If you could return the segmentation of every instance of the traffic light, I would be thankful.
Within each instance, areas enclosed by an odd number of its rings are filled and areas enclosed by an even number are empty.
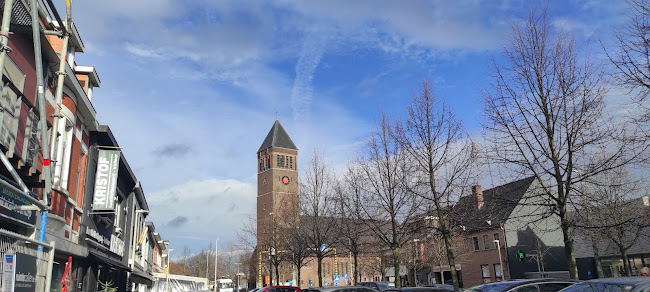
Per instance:
[[[517,254],[517,258],[521,261],[524,261],[525,255],[523,251],[522,250],[518,250]]]

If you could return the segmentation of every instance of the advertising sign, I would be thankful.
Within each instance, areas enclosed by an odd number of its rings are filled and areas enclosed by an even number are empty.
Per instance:
[[[34,256],[28,255],[26,254],[16,253],[15,266],[16,264],[15,273],[15,292],[36,292],[37,258]]]
[[[14,292],[15,267],[15,254],[6,253],[3,259],[3,265],[2,292]]]
[[[117,184],[118,172],[119,168],[120,152],[115,150],[99,150],[98,157],[94,192],[92,209],[102,211],[113,211],[114,209]]]
[[[14,210],[13,207],[16,206],[27,205],[31,205],[31,202],[26,199],[24,194],[20,194],[7,182],[1,179],[0,180],[0,214],[6,215],[8,217],[17,221],[20,221],[31,225],[35,225],[36,219],[36,215],[35,211],[19,210]],[[36,197],[30,193],[29,196]]]

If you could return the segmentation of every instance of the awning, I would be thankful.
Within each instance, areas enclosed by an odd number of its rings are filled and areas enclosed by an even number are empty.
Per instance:
[[[143,284],[150,287],[153,285],[153,275],[150,274],[145,272],[135,269],[131,271],[130,277],[130,281],[133,283],[138,283]]]
[[[112,258],[111,256],[104,252],[98,249],[89,248],[89,255],[94,257],[98,260],[106,263],[117,268],[128,270],[128,267],[121,262],[117,259]],[[87,242],[91,243],[95,243],[91,241],[87,241]]]

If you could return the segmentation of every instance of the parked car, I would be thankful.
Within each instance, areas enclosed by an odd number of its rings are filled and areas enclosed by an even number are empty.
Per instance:
[[[379,291],[383,291],[390,288],[394,288],[394,283],[390,282],[383,282],[380,281],[376,282],[361,282],[356,285],[359,286],[369,287]]]
[[[429,285],[424,285],[421,287],[431,287],[442,288],[450,290],[454,290],[454,286],[449,284],[431,284]]]
[[[301,292],[303,291],[299,288],[294,286],[268,286],[270,287],[265,287],[261,288],[255,292]]]
[[[610,278],[597,279],[585,281],[563,289],[562,292],[631,292],[650,291],[650,277],[645,277],[632,277]]]
[[[581,281],[566,279],[524,279],[520,280],[514,280],[502,282],[489,283],[480,285],[467,289],[463,289],[463,292],[556,292],[580,282]]]
[[[302,292],[380,292],[380,291],[370,287],[362,286],[328,286],[326,287],[313,287],[307,288],[302,290]]]
[[[429,286],[412,287],[392,288],[390,288],[383,291],[384,292],[447,292],[454,291],[453,286],[450,287],[452,288],[446,287],[449,285],[438,287],[431,285],[427,285]]]

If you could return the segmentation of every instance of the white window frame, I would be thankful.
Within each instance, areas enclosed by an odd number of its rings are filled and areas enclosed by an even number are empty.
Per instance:
[[[72,146],[74,135],[75,126],[71,119],[65,115],[59,121],[55,146],[55,161],[54,178],[53,183],[63,190],[68,190],[68,186],[70,169]]]

